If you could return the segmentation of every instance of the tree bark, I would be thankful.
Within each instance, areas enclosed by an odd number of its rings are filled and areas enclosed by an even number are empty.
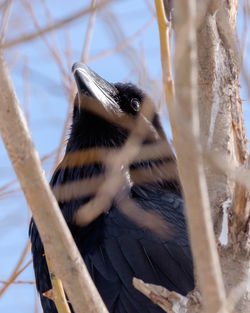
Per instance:
[[[174,107],[168,106],[170,118],[175,126],[176,133],[172,135],[176,152],[179,171],[182,184],[191,244],[196,272],[202,295],[204,308],[207,313],[212,313],[220,311],[227,312],[225,308],[225,293],[213,229],[207,188],[204,169],[204,164],[200,151],[200,132],[198,108],[197,63],[197,40],[196,27],[197,15],[196,0],[192,1],[175,0],[174,30],[176,35],[175,46],[175,77],[176,97]]]
[[[235,182],[231,174],[239,169],[247,169],[248,152],[239,89],[239,70],[238,53],[235,43],[234,31],[238,4],[237,0],[217,0],[197,1],[197,14],[195,19],[198,56],[197,60],[198,78],[198,101],[200,130],[197,126],[195,118],[196,101],[195,96],[195,86],[192,76],[195,65],[195,50],[196,42],[192,38],[192,26],[190,29],[190,7],[186,7],[186,1],[175,0],[174,20],[176,35],[175,69],[176,83],[176,105],[178,118],[168,104],[170,118],[175,125],[177,137],[173,134],[178,160],[178,164],[186,202],[188,221],[190,229],[191,240],[198,277],[205,307],[201,308],[199,296],[195,296],[196,292],[188,294],[186,299],[161,287],[134,281],[135,287],[168,312],[190,313],[203,311],[217,313],[227,312],[248,313],[250,308],[249,277],[250,268],[249,263],[249,204],[245,187]],[[223,280],[227,295],[226,304],[223,299],[223,285],[219,279],[211,286],[211,276],[217,275],[206,263],[215,266],[221,267],[214,263],[210,250],[205,258],[201,246],[213,245],[213,239],[209,230],[204,226],[200,211],[207,211],[206,185],[203,180],[204,173],[199,155],[204,155],[205,172],[212,217],[223,276]],[[197,144],[199,138],[202,144],[202,151]],[[212,294],[210,288],[217,292],[217,297]],[[227,173],[229,163],[233,168]],[[197,220],[200,224],[200,239],[199,232]],[[213,248],[211,253],[215,253],[217,249]],[[208,273],[202,273],[207,267]],[[204,230],[208,236],[201,234]],[[222,161],[227,161],[224,167]],[[200,199],[195,201],[192,197]]]
[[[210,8],[197,31],[198,49],[199,97],[199,111],[203,149],[213,151],[225,158],[235,167],[247,169],[248,150],[241,104],[239,93],[239,59],[234,36],[237,8],[237,0],[226,1],[222,0],[218,6]],[[215,232],[218,240],[220,258],[224,279],[225,286],[228,294],[236,286],[249,278],[249,209],[247,209],[247,193],[246,189],[228,178],[227,173],[223,173],[210,164],[206,162],[206,174]],[[234,312],[248,312],[250,305],[250,293],[245,289],[242,293],[243,296],[236,307]]]

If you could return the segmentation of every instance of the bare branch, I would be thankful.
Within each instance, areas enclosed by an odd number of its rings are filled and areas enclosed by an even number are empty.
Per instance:
[[[135,288],[141,292],[164,310],[169,313],[196,313],[201,312],[200,299],[199,293],[196,291],[190,292],[187,296],[183,296],[180,294],[173,291],[170,291],[165,288],[161,286],[146,283],[139,279],[133,277],[133,284]]]
[[[199,122],[197,102],[197,74],[196,27],[195,23],[196,19],[196,1],[192,1],[174,0],[176,43],[175,61],[176,85],[176,99],[175,108],[168,102],[168,109],[172,126],[174,125],[173,131],[174,145],[176,150],[179,170],[181,179],[183,185],[192,249],[206,309],[206,311],[212,313],[216,312],[219,308],[224,307],[225,299],[225,294],[221,271],[218,257],[210,212],[209,203],[204,171],[201,157],[194,152],[197,150],[197,141],[196,139],[199,135]],[[182,126],[182,121],[189,124],[190,134],[188,140],[183,140],[184,134]],[[161,27],[165,22],[164,13],[157,15],[161,19],[158,23]],[[163,78],[166,70],[166,63],[162,61],[163,73]],[[160,36],[165,36],[164,32],[160,32]],[[163,12],[163,4],[161,9]],[[164,54],[162,58],[164,61]]]
[[[53,295],[52,299],[54,302],[56,306],[58,313],[71,313],[69,306],[61,280],[58,278],[53,269],[53,267],[48,256],[46,254],[46,260],[48,267],[50,275],[51,284],[52,286],[52,290],[51,290]],[[49,292],[47,291],[46,291],[47,293]]]
[[[5,190],[17,183],[19,181],[16,179],[14,179],[12,180],[1,187],[0,188],[0,198],[4,197],[10,194],[10,193],[19,192],[20,190],[20,188],[13,189],[5,192]],[[42,163],[48,159],[52,157],[56,154],[57,150],[58,149],[56,149],[42,157],[40,160]]]
[[[25,281],[19,280],[21,281],[15,281],[11,283],[13,284],[20,285],[24,284],[33,285],[35,284],[35,281]],[[5,285],[9,283],[10,282],[6,281],[0,280],[0,284],[1,283]]]
[[[1,24],[0,29],[0,45],[4,43],[6,35],[8,23],[12,7],[13,0],[9,0],[4,3],[3,15]]]
[[[94,9],[91,13],[88,24],[86,33],[85,38],[84,44],[81,57],[81,61],[84,63],[88,62],[87,61],[89,50],[90,47],[93,30],[95,20],[96,12]],[[96,0],[92,0],[91,3],[91,8],[94,8],[96,5]]]
[[[108,56],[117,52],[120,52],[128,46],[134,40],[143,34],[149,26],[150,27],[153,23],[155,18],[154,16],[148,20],[145,25],[142,26],[139,30],[135,32],[132,36],[128,37],[120,43],[115,46],[115,47],[108,50],[106,50],[95,55],[89,57],[87,60],[88,63],[95,61]]]
[[[6,7],[6,6],[10,0],[3,0],[0,4],[0,10],[1,10]]]
[[[112,200],[117,196],[118,192],[124,191],[127,187],[128,183],[126,173],[126,169],[133,161],[140,151],[141,144],[150,131],[154,134],[155,131],[151,123],[154,111],[154,106],[149,98],[145,97],[140,113],[135,121],[133,121],[133,128],[127,140],[122,148],[112,155],[106,155],[105,164],[107,172],[106,173],[106,178],[104,181],[103,177],[94,178],[90,180],[79,181],[77,184],[75,182],[70,189],[70,197],[74,196],[78,197],[83,188],[78,188],[84,184],[89,185],[86,188],[87,191],[95,191],[96,189],[95,197],[79,208],[76,212],[74,217],[76,224],[83,226],[88,224],[94,220],[98,216],[107,210],[110,206]],[[85,108],[90,106],[93,111],[94,109],[94,104],[98,105],[97,100],[84,96],[81,97],[87,100],[84,102]],[[118,204],[125,215],[128,207],[126,197],[124,201],[119,201]],[[63,197],[65,197],[65,189],[60,186],[54,190]],[[112,118],[112,114],[105,111],[101,113],[99,108],[98,114],[102,114],[107,118]],[[91,152],[95,159],[100,156],[94,148]],[[133,217],[130,209],[128,216],[132,217],[132,218],[136,216],[136,209],[134,209],[135,212]],[[89,161],[91,158],[87,151],[85,161]],[[158,218],[158,225],[163,223],[159,216]],[[159,227],[159,232],[163,233],[162,230],[165,227]],[[123,121],[125,116],[120,116],[120,120]],[[144,215],[145,220],[149,220],[144,213]],[[153,231],[157,231],[157,227],[154,227]],[[130,205],[135,206],[130,201]],[[116,115],[116,123],[118,119]],[[156,221],[157,217],[153,220]]]
[[[6,283],[5,284],[0,291],[0,297],[2,296],[7,289],[15,280],[20,273],[20,268],[28,252],[30,247],[29,243],[26,243],[26,244],[20,257],[15,268],[14,269],[10,277]]]
[[[35,39],[40,36],[57,29],[61,28],[70,23],[71,23],[76,20],[85,15],[86,15],[94,10],[98,10],[106,6],[114,0],[103,0],[102,2],[97,5],[93,8],[84,9],[72,15],[71,15],[64,19],[57,22],[53,25],[50,25],[36,32],[24,35],[23,36],[9,41],[5,43],[0,45],[0,49],[4,49],[12,47],[21,43],[27,42]]]
[[[28,267],[32,264],[33,260],[32,259],[26,263],[21,269],[19,266],[18,270],[14,270],[13,273],[8,281],[6,282],[0,281],[5,284],[2,288],[0,292],[1,292],[0,297],[4,294],[9,286],[15,283],[15,279]],[[20,260],[21,260],[21,259],[23,255],[22,253]]]
[[[161,59],[162,67],[164,69],[162,72],[162,78],[165,94],[165,98],[167,103],[169,107],[173,107],[174,95],[174,85],[172,76],[171,65],[171,61],[169,45],[169,30],[170,24],[168,23],[167,22],[165,14],[165,9],[163,1],[161,1],[155,0],[155,4],[156,8],[158,25],[160,36]],[[175,127],[171,119],[170,120],[173,133],[175,132]]]
[[[102,312],[108,313],[90,277],[87,269],[77,248],[50,188],[42,171],[37,152],[32,142],[28,128],[13,88],[3,57],[1,55],[0,70],[0,94],[1,98],[0,127],[2,137],[11,160],[35,220],[45,248],[54,266],[56,274],[61,278],[69,298],[74,308],[75,312],[80,313],[84,307],[86,312]]]
[[[195,153],[198,144],[196,139],[199,135],[199,122],[197,98],[197,51],[195,17],[196,12],[195,1],[185,1],[175,0],[175,20],[176,42],[175,67],[176,79],[176,108],[169,108],[170,116],[176,126],[176,136],[174,136],[174,144],[177,153],[179,170],[184,192],[192,250],[205,306],[206,312],[215,313],[220,307],[224,308],[225,302],[225,293],[221,270],[217,251],[210,210],[209,201],[203,165],[201,157]],[[180,121],[189,121],[190,133],[190,137],[188,141],[183,141],[183,131]],[[183,48],[183,40],[185,37],[185,45]]]

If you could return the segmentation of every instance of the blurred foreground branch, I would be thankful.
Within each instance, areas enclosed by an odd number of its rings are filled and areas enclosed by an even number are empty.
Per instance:
[[[1,99],[0,116],[0,128],[1,134],[10,158],[35,220],[45,248],[53,264],[56,274],[61,278],[69,298],[76,312],[81,313],[84,307],[86,312],[99,312],[108,313],[90,277],[86,267],[78,251],[59,208],[42,171],[37,152],[31,139],[27,125],[14,91],[2,54],[0,57],[0,95]]]
[[[177,154],[178,166],[183,187],[193,254],[195,262],[206,311],[213,313],[224,307],[225,303],[225,293],[213,229],[210,213],[209,202],[204,170],[201,156],[195,152],[199,149],[197,139],[199,135],[199,121],[197,99],[197,54],[196,31],[195,20],[196,22],[196,1],[189,1],[177,0],[174,2],[175,8],[175,14],[176,48],[175,56],[176,90],[176,96],[175,107],[173,107],[171,102],[167,101],[171,123],[174,127],[173,136],[175,149]],[[163,79],[164,87],[166,91],[166,98],[168,99],[168,91],[166,78],[166,62],[163,60],[167,57],[162,54]],[[165,21],[163,4],[160,9],[162,14],[157,14],[161,21],[157,21],[161,30]],[[182,125],[182,121],[189,124],[189,133],[188,140],[186,139],[187,135]],[[161,41],[166,45],[166,34],[160,30]],[[227,312],[224,308],[221,312]]]

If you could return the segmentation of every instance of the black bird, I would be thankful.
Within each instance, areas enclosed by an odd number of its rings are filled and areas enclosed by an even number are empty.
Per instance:
[[[93,221],[82,226],[76,225],[76,213],[81,206],[88,203],[94,198],[96,191],[92,189],[91,180],[96,180],[98,186],[98,179],[105,176],[105,168],[100,151],[107,151],[123,147],[143,109],[144,102],[148,98],[146,94],[132,84],[110,84],[91,70],[85,64],[75,63],[72,68],[78,89],[78,94],[75,99],[72,124],[64,158],[55,171],[51,180],[50,184],[58,200],[60,207],[93,280],[110,313],[159,313],[163,311],[133,287],[131,278],[136,277],[150,283],[161,285],[184,296],[194,288],[193,264],[184,214],[183,204],[174,155],[170,151],[158,115],[154,109],[151,121],[145,118],[148,128],[142,141],[142,150],[125,172],[127,179],[125,199],[133,200],[135,204],[141,208],[141,212],[157,212],[166,223],[169,230],[167,236],[160,235],[155,231],[135,222],[119,209],[119,200],[123,195],[114,198],[107,211],[98,215]],[[30,224],[29,234],[32,246],[33,260],[37,289],[40,295],[44,313],[56,313],[57,311],[53,302],[42,294],[51,288],[51,284],[42,243],[33,218]],[[153,148],[163,141],[166,145],[168,152],[165,156]],[[154,154],[145,155],[153,150]]]

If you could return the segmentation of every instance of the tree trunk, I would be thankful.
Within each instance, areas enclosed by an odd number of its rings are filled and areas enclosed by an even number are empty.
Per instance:
[[[202,141],[205,149],[214,152],[231,163],[232,167],[240,167],[247,168],[247,160],[248,154],[241,102],[239,94],[239,65],[234,33],[237,10],[237,0],[223,1],[215,9],[211,7],[197,31],[198,50],[199,96],[199,110]],[[215,232],[218,242],[220,258],[227,293],[249,277],[249,245],[249,232],[247,202],[247,190],[229,179],[226,172],[219,171],[210,164],[206,163],[206,174]],[[244,296],[234,311],[239,312],[248,312],[250,305],[250,296],[249,291],[241,291]]]
[[[204,311],[217,313],[228,312],[249,313],[250,304],[249,275],[250,275],[249,248],[249,202],[247,202],[247,190],[232,179],[233,174],[238,168],[247,170],[248,154],[241,102],[239,94],[239,70],[238,53],[235,43],[234,29],[235,28],[238,0],[211,0],[197,1],[196,31],[197,45],[199,124],[194,120],[195,96],[191,99],[192,91],[195,95],[195,85],[191,80],[196,63],[196,43],[191,34],[190,19],[192,12],[186,8],[192,1],[175,1],[174,21],[176,34],[176,43],[175,59],[179,58],[176,63],[175,73],[176,79],[176,111],[181,106],[177,118],[169,108],[170,119],[174,121],[178,137],[174,139],[178,160],[178,164],[186,202],[188,222],[190,229],[191,241],[198,279],[202,293],[203,299],[194,291],[184,297],[161,287],[134,280],[134,286],[169,313],[191,313]],[[219,294],[224,291],[219,288],[220,285],[213,276],[217,276],[210,266],[213,262],[212,253],[211,257],[207,257],[207,251],[213,240],[211,234],[201,221],[202,212],[209,206],[201,199],[206,193],[207,186],[214,228],[227,298],[226,305]],[[202,143],[202,153],[204,157],[205,173],[207,185],[197,178],[196,186],[191,186],[196,176],[198,167],[202,168],[202,163],[199,158],[200,151],[195,140],[195,129],[201,131],[196,136]],[[210,224],[210,217],[207,213],[207,223]],[[198,218],[200,224],[194,230]],[[201,207],[193,208],[199,202]],[[185,130],[181,130],[180,122]],[[215,247],[211,251],[216,254]],[[249,176],[249,171],[243,174]],[[201,269],[207,269],[205,274]],[[215,283],[210,285],[213,278]],[[202,309],[200,303],[205,304]],[[199,176],[203,175],[202,169]],[[213,294],[216,289],[217,295]]]

